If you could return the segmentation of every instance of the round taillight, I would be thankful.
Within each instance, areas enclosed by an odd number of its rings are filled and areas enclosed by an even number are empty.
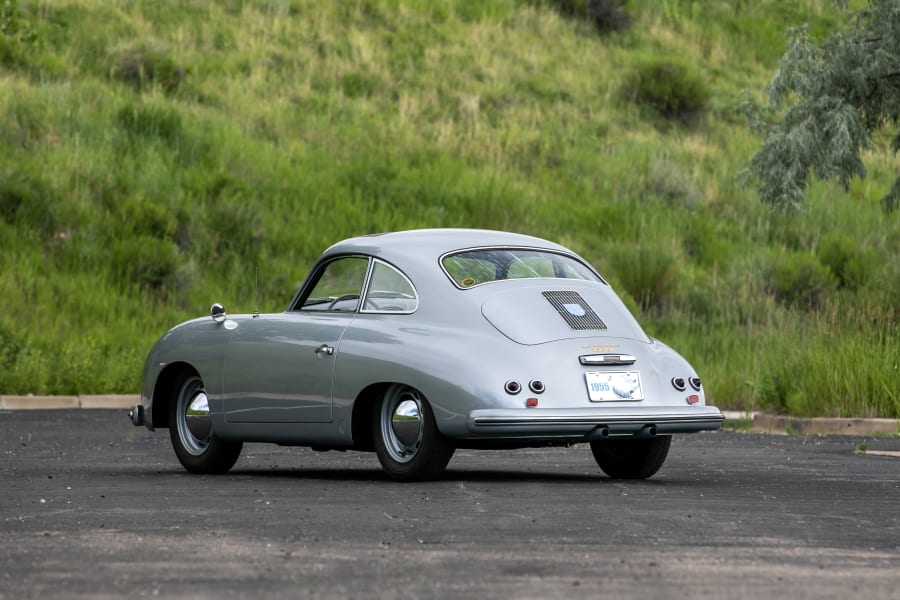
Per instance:
[[[505,391],[509,394],[514,395],[518,394],[521,390],[521,386],[518,382],[514,381],[507,381],[504,387]]]
[[[533,380],[529,382],[529,386],[530,390],[536,394],[542,394],[545,390],[545,386],[542,381],[538,380]]]
[[[676,390],[680,392],[686,390],[686,384],[683,378],[676,377],[672,378],[671,382],[673,386]]]
[[[689,380],[691,387],[696,391],[700,391],[702,386],[700,378],[695,376],[696,377],[691,377]]]

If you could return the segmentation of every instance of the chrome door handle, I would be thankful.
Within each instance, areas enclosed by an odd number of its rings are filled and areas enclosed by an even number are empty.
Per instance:
[[[329,356],[334,355],[334,348],[326,344],[323,344],[315,350],[316,355],[325,354]]]

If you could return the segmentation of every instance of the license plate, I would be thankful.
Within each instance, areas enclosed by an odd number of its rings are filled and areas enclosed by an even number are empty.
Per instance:
[[[640,401],[644,399],[639,374],[636,370],[625,372],[586,372],[585,377],[590,401],[595,402],[620,401]]]

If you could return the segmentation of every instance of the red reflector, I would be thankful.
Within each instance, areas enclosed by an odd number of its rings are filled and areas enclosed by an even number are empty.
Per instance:
[[[538,406],[538,399],[536,398],[528,398],[526,401],[526,407],[533,408]]]
[[[697,395],[691,395],[687,397],[687,403],[691,405],[693,405],[699,403],[699,396]]]

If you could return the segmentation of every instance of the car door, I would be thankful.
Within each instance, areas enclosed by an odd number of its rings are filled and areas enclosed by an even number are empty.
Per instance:
[[[323,265],[315,275],[311,289],[301,301],[299,308],[279,314],[262,315],[240,321],[226,353],[223,379],[226,419],[230,422],[259,423],[305,423],[328,422],[332,420],[332,388],[334,365],[340,354],[340,341],[346,329],[356,316],[360,297],[368,266],[367,258],[354,256],[340,258]]]

